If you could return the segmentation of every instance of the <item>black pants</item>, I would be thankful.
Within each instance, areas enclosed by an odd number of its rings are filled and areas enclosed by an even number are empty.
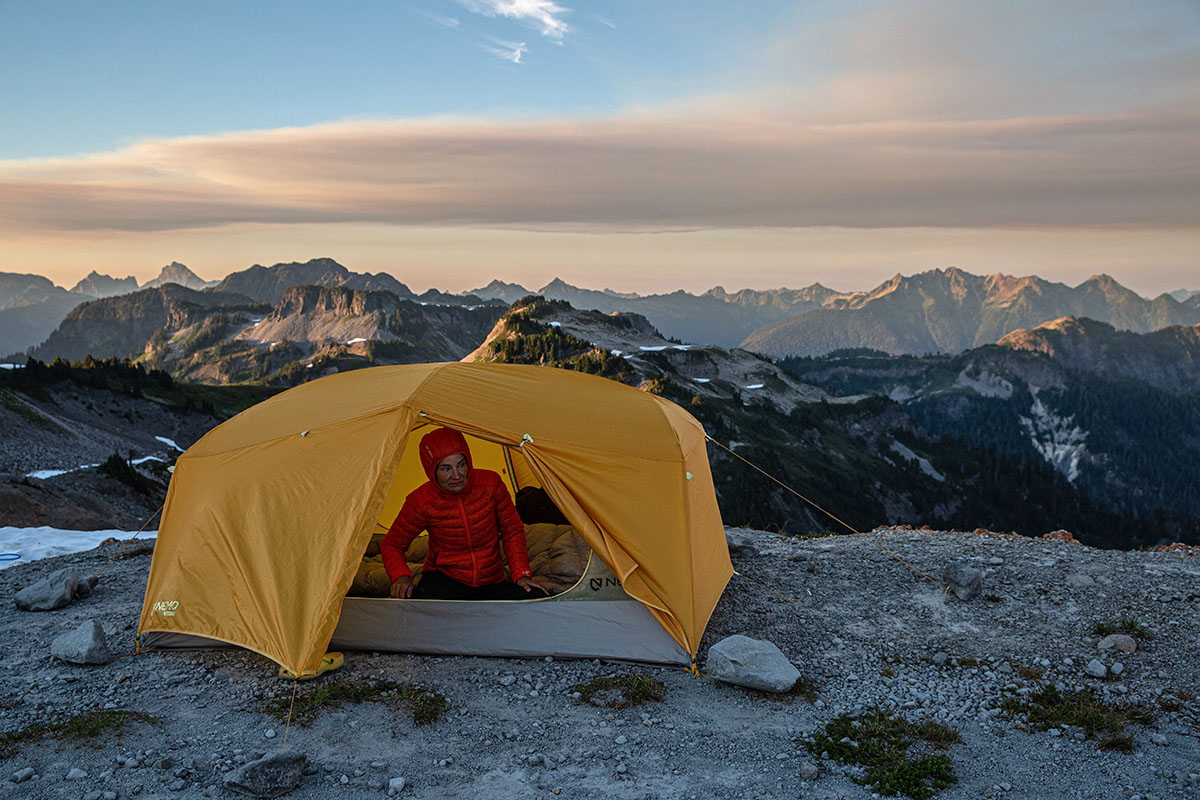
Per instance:
[[[421,579],[414,588],[413,599],[474,600],[525,600],[543,595],[527,591],[507,580],[497,584],[475,587],[457,581],[439,572],[431,571],[422,573]]]

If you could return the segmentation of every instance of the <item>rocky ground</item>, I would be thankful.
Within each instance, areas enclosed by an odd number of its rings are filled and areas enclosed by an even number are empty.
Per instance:
[[[310,723],[285,726],[264,709],[264,700],[290,697],[291,687],[262,656],[236,649],[131,653],[150,555],[112,560],[117,542],[90,552],[18,565],[0,572],[0,597],[7,680],[0,692],[0,737],[91,710],[139,711],[148,717],[79,745],[51,734],[0,748],[0,796],[7,798],[224,797],[223,775],[243,762],[283,749],[307,755],[309,766],[291,798],[382,797],[404,777],[398,797],[425,798],[867,798],[859,769],[807,751],[804,742],[840,714],[862,715],[878,704],[912,721],[932,717],[957,730],[962,740],[947,750],[957,782],[936,796],[944,798],[1197,798],[1200,794],[1200,561],[1192,551],[1122,552],[1091,550],[1068,541],[897,529],[803,541],[752,531],[732,531],[737,571],[710,623],[701,651],[735,632],[774,642],[816,688],[815,700],[764,695],[679,670],[603,663],[347,653],[344,667],[300,688],[301,699],[317,689],[384,681],[411,682],[444,694],[450,710],[434,724],[416,725],[407,709],[394,702],[364,702],[323,710]],[[1129,725],[1133,752],[1103,750],[1078,727],[1059,725],[1040,732],[1003,710],[1041,686],[1088,687],[1110,703],[1137,703],[1156,714],[1151,725]],[[93,595],[55,612],[15,611],[16,591],[67,564],[85,573],[106,569]],[[643,671],[666,686],[663,700],[622,710],[591,706],[572,697],[573,687],[592,678]],[[49,655],[50,641],[88,620],[100,620],[117,658],[104,666],[74,666]],[[985,572],[980,595],[965,602],[912,569],[937,577],[952,562]],[[1136,652],[1111,654],[1098,648],[1106,625],[1135,631]],[[1092,677],[1085,670],[1099,660],[1108,677]]]
[[[150,399],[97,390],[63,381],[46,398],[36,399],[22,394],[0,390],[0,428],[3,432],[3,446],[0,450],[0,524],[17,527],[50,526],[73,530],[100,530],[118,527],[136,530],[162,505],[169,476],[165,469],[179,451],[158,436],[186,449],[218,422],[215,418],[199,412],[168,409]],[[100,464],[115,453],[135,460],[154,457],[138,465],[138,471],[158,484],[138,492],[93,468],[77,469],[82,466]],[[31,477],[29,472],[67,470],[64,474],[45,478]]]

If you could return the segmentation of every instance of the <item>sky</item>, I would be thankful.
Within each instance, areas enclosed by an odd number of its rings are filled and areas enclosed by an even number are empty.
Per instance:
[[[1200,285],[1200,7],[1196,0],[944,0],[800,2],[461,0],[329,2],[0,1],[0,271],[39,273],[68,288],[92,270],[146,281],[173,260],[212,280],[249,266],[330,256],[356,272],[388,271],[414,289],[469,290],[496,278],[537,289],[556,276],[580,286],[642,292],[806,286],[816,281],[839,290],[867,289],[892,276],[954,266],[975,273],[1036,274],[1073,285],[1101,272],[1146,295]]]

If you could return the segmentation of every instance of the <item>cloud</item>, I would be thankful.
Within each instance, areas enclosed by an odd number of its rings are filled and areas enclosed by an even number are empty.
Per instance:
[[[797,24],[764,51],[763,78],[731,90],[593,118],[495,119],[437,118],[367,121],[146,141],[112,152],[77,158],[0,163],[0,232],[205,229],[234,224],[360,223],[399,226],[481,225],[547,229],[643,231],[709,228],[893,228],[998,229],[1106,226],[1200,229],[1200,87],[1195,7],[1164,0],[1159,15],[1127,14],[1122,3],[1048,4],[1022,2],[962,4],[915,0],[902,6],[876,3],[815,27]],[[470,10],[537,23],[551,38],[566,10],[554,3],[462,1]],[[527,44],[493,38],[487,49],[513,63],[521,63]],[[1066,29],[1088,45],[1082,49],[1052,38]],[[827,64],[821,73],[804,72],[811,61]]]
[[[459,3],[470,11],[490,17],[500,17],[512,19],[540,30],[541,35],[560,43],[565,35],[572,29],[562,18],[569,10],[550,0],[458,0]]]
[[[603,118],[500,122],[492,120],[442,119],[357,122],[151,141],[92,157],[0,163],[0,230],[161,230],[216,227],[233,223],[380,223],[392,225],[490,225],[634,231],[710,227],[1052,227],[1097,226],[1193,227],[1200,174],[1200,112],[1182,111],[994,119],[816,123],[793,114],[738,112],[665,117],[643,114]]]
[[[439,26],[450,29],[460,28],[461,22],[458,18],[438,14],[422,9],[417,9],[416,12],[432,23]]]
[[[516,42],[508,41],[491,37],[487,37],[492,44],[484,46],[486,51],[497,57],[515,64],[519,64],[523,63],[521,59],[523,54],[529,52],[528,48],[525,42]]]

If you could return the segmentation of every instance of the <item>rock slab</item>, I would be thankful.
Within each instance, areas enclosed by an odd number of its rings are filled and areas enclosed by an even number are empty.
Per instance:
[[[298,785],[307,762],[307,756],[299,753],[275,753],[245,764],[225,774],[223,783],[225,788],[234,792],[260,798],[271,798],[281,796],[291,791]]]
[[[951,563],[943,571],[942,578],[948,587],[960,600],[969,601],[979,594],[982,588],[983,580],[983,573],[979,570],[961,563]]]
[[[107,664],[112,658],[103,628],[98,621],[91,620],[81,624],[76,630],[61,635],[54,639],[51,645],[51,654],[58,659],[76,664],[93,665]]]
[[[736,634],[720,641],[709,649],[705,666],[706,672],[713,677],[728,683],[771,692],[784,692],[790,690],[800,678],[800,673],[773,643]]]

